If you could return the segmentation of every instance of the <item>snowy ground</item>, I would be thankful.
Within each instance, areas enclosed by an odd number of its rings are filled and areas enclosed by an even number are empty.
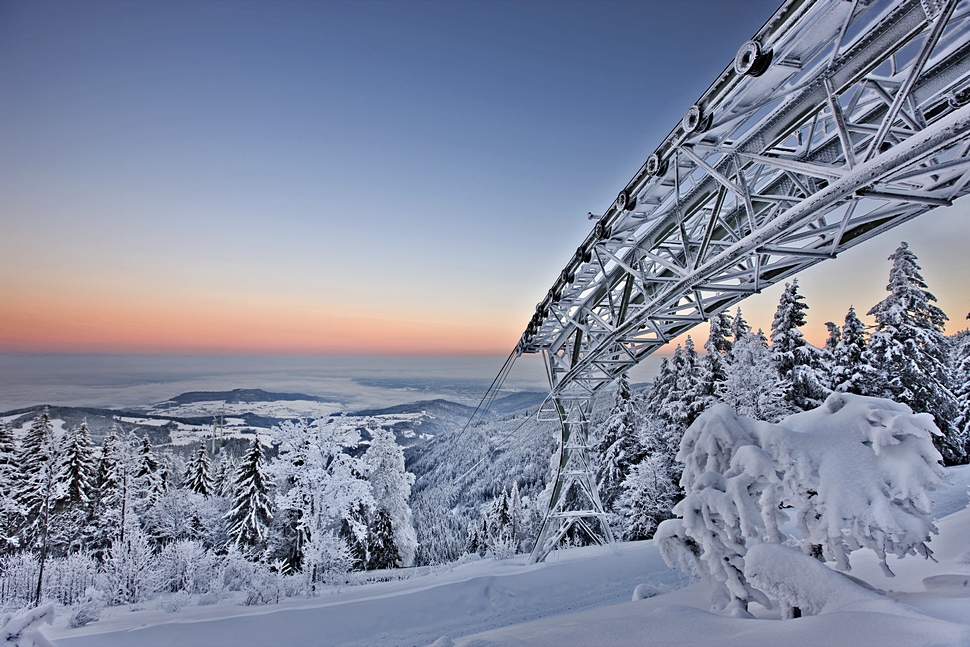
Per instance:
[[[108,608],[100,622],[80,629],[67,628],[65,612],[44,632],[61,647],[196,645],[242,647],[272,645],[427,645],[477,647],[525,645],[573,646],[600,645],[688,645],[698,647],[809,645],[903,646],[970,645],[970,511],[967,507],[970,466],[951,470],[951,487],[933,497],[940,534],[931,543],[937,562],[912,557],[889,561],[897,577],[884,577],[873,554],[854,554],[852,575],[886,594],[875,596],[863,590],[841,598],[841,606],[826,609],[819,615],[781,622],[776,610],[753,609],[759,619],[741,619],[709,613],[706,588],[667,568],[650,542],[621,544],[613,553],[593,547],[559,552],[542,565],[527,565],[524,556],[500,561],[481,560],[398,581],[343,588],[309,599],[288,599],[277,605],[247,608],[229,600],[213,606],[187,606],[173,615],[157,609],[132,611],[125,607]],[[633,590],[641,583],[653,598],[631,601]]]

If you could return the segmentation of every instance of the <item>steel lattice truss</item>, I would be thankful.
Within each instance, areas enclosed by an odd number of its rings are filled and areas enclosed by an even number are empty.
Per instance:
[[[564,447],[551,509],[533,557],[543,559],[549,542],[580,520],[594,518],[604,528],[602,511],[588,472],[587,446],[568,447],[570,436],[586,436],[587,419],[563,412],[583,410],[579,404],[673,338],[758,291],[906,221],[970,192],[970,0],[787,0],[748,44],[647,160],[586,238],[537,309],[518,345],[517,353],[544,353],[557,415],[563,423]],[[565,492],[573,487],[594,492],[581,510],[566,511]]]

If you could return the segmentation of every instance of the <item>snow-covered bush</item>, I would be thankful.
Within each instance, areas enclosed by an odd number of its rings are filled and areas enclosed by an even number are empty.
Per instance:
[[[68,624],[73,628],[81,627],[99,620],[104,606],[104,594],[99,590],[90,586],[85,592],[83,598],[74,605]]]
[[[303,573],[305,581],[305,595],[313,595],[317,583],[325,583],[329,584],[346,583],[348,574],[353,567],[354,559],[347,542],[332,532],[324,532],[314,536],[305,549],[305,559]]]
[[[163,600],[159,603],[159,607],[167,613],[176,613],[182,609],[190,600],[190,594],[183,590],[179,590],[173,594],[168,598]]]
[[[165,546],[156,557],[159,589],[173,592],[184,591],[188,593],[203,593],[209,591],[215,582],[217,560],[215,555],[196,541],[182,540]]]
[[[252,577],[245,589],[246,595],[243,603],[248,606],[262,605],[279,602],[279,599],[285,595],[284,576],[278,569],[275,573],[262,564],[252,572]]]
[[[740,417],[726,405],[714,405],[686,431],[677,459],[685,464],[681,483],[687,495],[673,510],[680,518],[662,523],[655,539],[669,565],[697,571],[711,582],[714,608],[743,612],[749,601],[763,602],[764,594],[744,576],[744,557],[750,544],[788,542],[810,555],[833,561],[838,569],[849,571],[848,553],[863,547],[874,550],[888,576],[887,555],[932,555],[927,543],[936,529],[929,517],[930,505],[927,492],[941,487],[945,474],[931,437],[938,432],[929,414],[914,414],[907,406],[883,399],[836,392],[815,410],[792,415],[776,424]],[[787,510],[793,510],[798,535],[783,537],[779,527],[789,519]]]
[[[220,587],[229,591],[240,591],[246,589],[254,579],[256,572],[261,566],[248,560],[238,549],[231,547],[227,553],[223,555],[219,565]]]
[[[124,536],[113,541],[108,551],[104,565],[103,585],[98,587],[106,592],[109,604],[122,604],[139,602],[153,597],[158,588],[158,578],[155,568],[155,558],[149,546],[146,535],[135,525],[129,525]]]
[[[26,606],[33,597],[36,585],[39,568],[39,562],[34,554],[27,552],[6,555],[0,562],[0,603],[5,607],[15,607]]]
[[[66,606],[73,605],[84,597],[88,589],[96,583],[97,571],[97,565],[95,560],[87,554],[78,553],[59,558],[48,560],[45,567],[43,591],[46,598]]]

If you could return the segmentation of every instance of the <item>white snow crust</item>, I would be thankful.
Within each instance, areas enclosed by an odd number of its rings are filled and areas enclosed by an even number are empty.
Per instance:
[[[752,605],[753,620],[709,613],[710,591],[703,582],[690,583],[679,571],[667,568],[651,541],[620,544],[615,552],[593,547],[555,552],[547,563],[529,566],[524,556],[503,560],[483,559],[445,568],[408,570],[412,578],[334,589],[315,598],[290,598],[275,606],[243,607],[236,598],[207,606],[185,606],[177,614],[154,608],[108,607],[99,622],[75,629],[66,626],[69,614],[63,609],[44,633],[61,647],[182,646],[209,645],[213,647],[363,645],[486,647],[533,645],[554,647],[660,645],[702,647],[777,647],[781,645],[884,647],[970,646],[970,599],[961,588],[933,584],[970,576],[970,565],[960,559],[970,548],[970,510],[966,509],[970,467],[950,468],[947,487],[930,497],[944,516],[933,515],[940,533],[930,541],[936,562],[918,557],[891,558],[894,579],[884,575],[877,554],[864,548],[851,554],[852,574],[883,595],[857,585],[818,562],[814,570],[788,567],[798,574],[799,594],[823,602],[819,615],[781,621],[779,610]],[[776,547],[753,548],[758,564],[772,563],[777,571],[790,561],[768,553]],[[631,602],[635,589],[642,584],[641,591],[660,592]]]

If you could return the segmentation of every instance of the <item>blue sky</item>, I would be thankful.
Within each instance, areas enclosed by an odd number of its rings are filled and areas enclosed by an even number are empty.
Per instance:
[[[489,353],[512,349],[538,301],[590,228],[587,211],[601,212],[690,105],[777,7],[775,1],[505,2],[15,2],[0,0],[0,291],[8,305],[0,316],[0,351],[179,352],[316,352]],[[970,239],[964,204],[935,220],[868,243],[802,279],[814,329],[854,304],[863,312],[882,297],[890,253],[906,235],[956,329],[965,327],[967,260],[954,243]],[[777,294],[763,294],[748,321],[767,327]]]

